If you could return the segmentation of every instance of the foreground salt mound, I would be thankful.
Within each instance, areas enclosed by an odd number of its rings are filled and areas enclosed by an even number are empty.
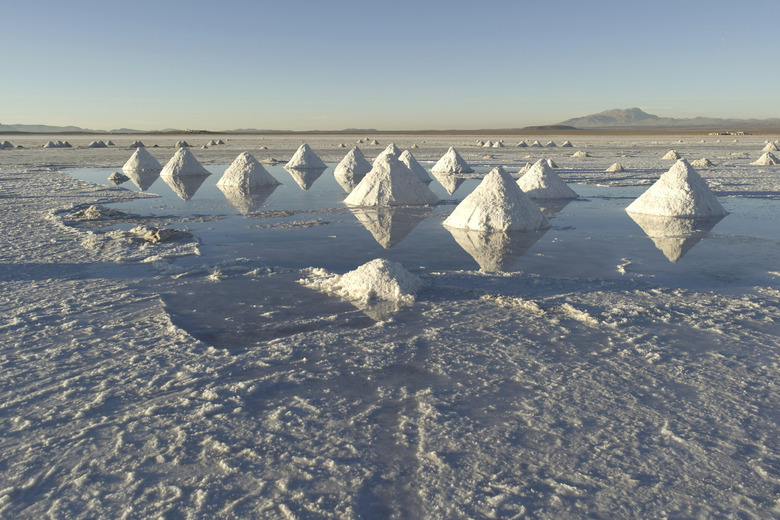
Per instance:
[[[290,169],[323,169],[327,167],[320,157],[310,148],[308,144],[302,143],[291,159],[286,163],[285,168]]]
[[[623,172],[624,170],[623,166],[619,162],[615,162],[609,167],[604,171],[609,172]]]
[[[356,146],[349,151],[336,167],[334,171],[334,178],[346,192],[351,192],[362,180],[365,176],[372,168],[372,164],[366,160],[361,150]]]
[[[542,199],[571,199],[579,197],[553,170],[544,159],[539,159],[517,182],[518,186],[531,198]]]
[[[163,168],[159,161],[154,157],[143,147],[138,147],[135,151],[123,166],[122,169],[125,173],[160,172]]]
[[[253,155],[247,152],[242,152],[237,157],[225,171],[217,183],[217,186],[234,186],[248,189],[266,186],[274,186],[280,184],[256,159]]]
[[[393,143],[390,143],[374,160],[374,162],[381,157],[387,155],[392,155],[397,158],[399,158],[401,154],[401,150]]]
[[[473,170],[452,146],[448,150],[431,169],[432,172],[447,173],[473,173]]]
[[[415,173],[422,182],[431,182],[432,180],[429,174],[425,169],[408,150],[404,150],[399,156],[399,160],[403,163],[414,173]]]
[[[674,217],[710,217],[726,215],[726,211],[721,205],[706,183],[685,159],[680,159],[647,190],[626,208],[627,212]]]
[[[480,184],[458,205],[443,223],[447,227],[480,231],[529,231],[549,227],[549,221],[520,188],[511,176],[501,167],[497,167],[487,174]]]
[[[178,149],[174,155],[163,168],[159,175],[162,177],[189,176],[208,176],[211,174],[194,156],[186,146]],[[136,153],[145,150],[144,148],[139,148]]]
[[[667,160],[678,160],[682,158],[682,156],[675,150],[669,150],[662,158],[662,159]]]
[[[438,198],[406,165],[393,155],[387,154],[376,160],[371,170],[344,200],[344,204],[359,206],[394,206],[417,205],[430,205],[438,203]]]
[[[753,165],[775,165],[779,164],[777,157],[770,152],[765,152],[759,159],[751,163]]]

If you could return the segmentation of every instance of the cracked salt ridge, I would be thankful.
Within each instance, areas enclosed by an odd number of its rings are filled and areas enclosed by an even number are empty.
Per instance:
[[[72,194],[73,181],[38,179],[37,194],[25,185],[25,197],[11,204],[44,209],[3,216],[0,248],[5,268],[0,304],[15,315],[0,325],[0,413],[12,420],[0,422],[0,446],[4,454],[0,503],[2,516],[80,518],[87,512],[106,517],[159,515],[354,518],[385,516],[441,518],[538,517],[654,517],[776,516],[779,456],[773,437],[778,428],[777,329],[780,294],[776,287],[760,287],[757,294],[731,296],[634,284],[464,272],[428,275],[443,284],[434,292],[423,293],[414,312],[360,331],[331,330],[302,332],[233,354],[205,346],[171,324],[154,295],[142,296],[116,273],[128,265],[98,264],[40,215]],[[551,310],[565,303],[615,327],[592,327],[553,311],[549,317],[517,307],[476,301],[479,294],[515,297]],[[38,267],[36,276],[30,263],[52,260],[59,266]],[[82,192],[82,203],[95,202]]]

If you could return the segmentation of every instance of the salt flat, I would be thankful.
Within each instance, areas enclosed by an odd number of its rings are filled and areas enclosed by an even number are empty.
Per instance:
[[[549,264],[567,251],[563,221],[585,230],[589,212],[565,210],[551,219],[554,229],[525,252],[508,272],[479,271],[477,263],[458,269],[405,266],[425,283],[412,305],[361,307],[298,283],[323,265],[286,265],[261,256],[214,257],[215,245],[189,231],[212,226],[206,216],[136,215],[113,231],[68,216],[91,205],[152,196],[135,190],[88,183],[62,173],[69,168],[120,168],[133,153],[127,146],[138,136],[110,136],[115,148],[79,148],[107,136],[67,137],[74,149],[40,149],[52,136],[5,136],[22,150],[0,150],[0,310],[0,514],[6,518],[178,517],[335,518],[645,518],[773,517],[780,515],[780,386],[777,375],[780,350],[780,234],[774,224],[780,199],[780,167],[751,165],[761,154],[767,137],[654,137],[355,135],[191,136],[141,136],[162,165],[174,155],[173,143],[184,138],[204,166],[229,165],[240,152],[285,163],[304,140],[328,164],[338,163],[358,138],[376,139],[379,145],[359,144],[369,162],[392,141],[429,167],[453,145],[469,165],[486,170],[502,164],[510,173],[541,158],[553,158],[564,181],[597,192],[598,186],[646,188],[672,165],[660,157],[674,148],[690,161],[707,156],[716,166],[697,169],[730,213],[674,264],[660,247],[683,247],[642,238],[665,268],[653,272],[636,250],[610,257],[608,240],[591,231],[582,240],[603,241],[605,251],[585,256],[575,249],[563,267]],[[156,244],[129,238],[130,226],[182,229],[179,239]],[[672,275],[709,247],[734,257],[707,259],[707,276]],[[310,230],[299,217],[277,215],[252,219],[253,226],[287,221],[289,233]],[[574,143],[574,148],[515,147],[520,139]],[[504,141],[505,148],[478,148],[476,140]],[[620,211],[631,200],[608,199]],[[346,208],[337,208],[339,219],[354,218]],[[618,160],[625,172],[604,172]],[[227,144],[199,148],[217,137]],[[456,206],[437,206],[440,215]],[[571,157],[578,150],[592,157]]]

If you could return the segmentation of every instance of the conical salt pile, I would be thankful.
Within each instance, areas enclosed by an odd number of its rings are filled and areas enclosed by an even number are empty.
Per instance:
[[[518,175],[523,175],[529,171],[533,165],[529,162],[528,162],[518,171]]]
[[[572,143],[570,141],[566,140],[561,145],[561,147],[573,147]]]
[[[614,163],[604,171],[608,172],[622,172],[625,170],[619,162],[615,162],[617,163]]]
[[[762,152],[771,152],[778,151],[778,146],[773,142],[768,142],[762,150]]]
[[[529,231],[549,227],[549,221],[519,187],[512,177],[501,166],[492,170],[482,181],[453,211],[443,223],[447,227],[480,231]]]
[[[528,146],[533,147],[542,147],[542,144],[537,140],[535,140]]]
[[[310,148],[308,144],[302,143],[293,156],[284,167],[290,169],[323,169],[327,167],[320,157]]]
[[[557,145],[552,141],[548,141],[545,145],[545,147],[556,147]]]
[[[422,205],[436,204],[438,200],[437,196],[403,163],[392,155],[385,155],[375,162],[371,170],[344,200],[344,204],[359,206],[389,206]]]
[[[190,146],[186,141],[180,140],[181,141],[177,141],[175,145],[175,148],[185,148]]]
[[[483,147],[487,148],[491,148],[493,146],[493,142],[489,140],[485,142],[484,142],[482,146]]]
[[[727,213],[705,182],[688,162],[684,159],[680,159],[647,190],[625,209],[630,212],[676,217],[709,217],[723,215]]]
[[[266,186],[274,186],[280,184],[256,159],[253,155],[247,152],[244,152],[239,155],[226,170],[217,183],[217,186],[234,186],[248,189]]]
[[[375,163],[380,157],[387,155],[392,155],[397,158],[399,158],[401,154],[401,150],[393,143],[390,143],[374,160]]]
[[[403,163],[414,173],[415,173],[422,182],[431,182],[432,180],[430,176],[423,166],[419,164],[415,157],[408,150],[404,150],[399,157],[399,160]]]
[[[491,146],[494,148],[504,148],[505,146],[502,141],[497,141]]]
[[[521,141],[515,146],[518,147],[528,147],[528,145],[525,141]]]
[[[675,150],[669,150],[662,158],[662,159],[667,160],[678,160],[682,158],[682,156]]]
[[[551,159],[547,159],[547,161],[548,165],[552,168],[558,168],[558,165]]]
[[[431,169],[432,172],[447,173],[473,173],[473,170],[452,146],[448,150]]]
[[[571,155],[571,157],[576,158],[584,158],[591,157],[591,156],[588,152],[581,150],[580,150]]]
[[[520,188],[531,198],[546,199],[566,199],[577,198],[578,196],[549,166],[544,159],[539,159],[517,182]]]
[[[334,171],[334,177],[339,184],[349,193],[357,185],[371,169],[372,165],[367,161],[359,148],[356,146],[349,151],[336,167]]]
[[[775,165],[779,164],[778,159],[770,152],[765,152],[757,161],[750,163],[753,165]]]
[[[142,141],[136,140],[128,147],[131,148],[138,148],[146,146],[141,142]]]
[[[143,147],[136,148],[136,150],[123,166],[122,169],[125,173],[140,172],[160,172],[162,169],[162,165]]]
[[[707,158],[700,158],[702,159],[698,159],[691,162],[691,165],[696,168],[701,168],[712,167],[715,165]]]
[[[194,156],[186,146],[178,149],[174,155],[163,168],[159,175],[162,177],[185,176],[207,176],[211,174]],[[145,148],[139,148],[138,153]]]

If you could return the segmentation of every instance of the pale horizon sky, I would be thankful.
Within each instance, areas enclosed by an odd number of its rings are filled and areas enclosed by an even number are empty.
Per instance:
[[[780,117],[780,30],[780,3],[775,0],[724,3],[708,1],[458,1],[264,1],[112,2],[108,1],[18,2],[0,1],[3,25],[0,35],[0,124],[70,125],[105,131],[122,127],[145,130],[169,128],[219,130],[240,129],[338,130],[348,128],[395,130],[507,128],[553,123],[610,109],[636,107],[663,117],[712,117],[761,118]]]

